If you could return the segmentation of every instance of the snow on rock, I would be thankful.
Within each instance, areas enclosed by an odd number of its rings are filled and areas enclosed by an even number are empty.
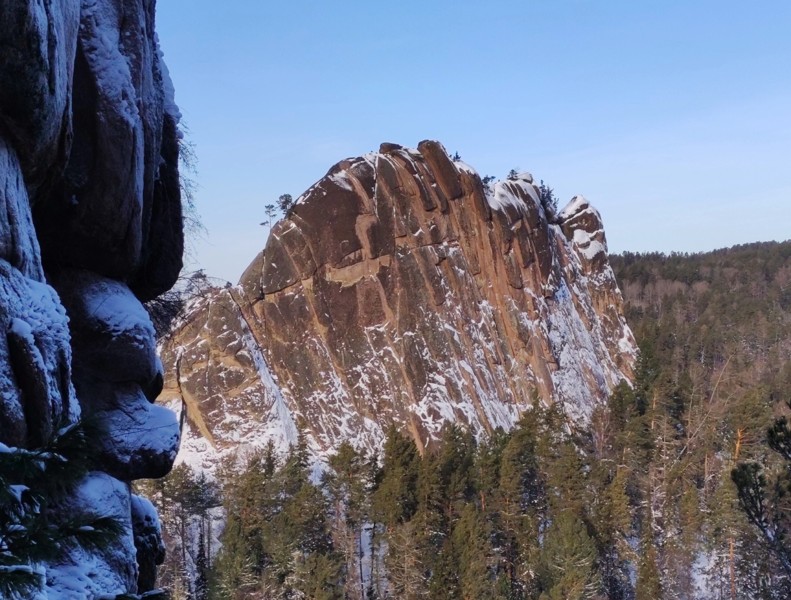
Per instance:
[[[85,271],[64,270],[52,279],[61,291],[64,305],[70,315],[74,354],[74,382],[82,405],[98,419],[107,434],[97,441],[104,468],[114,476],[126,480],[162,476],[168,472],[175,458],[179,442],[179,424],[175,414],[169,410],[151,403],[160,391],[162,382],[161,362],[156,355],[154,330],[147,312],[125,284]]]
[[[38,448],[48,443],[58,426],[73,424],[86,412],[99,417],[106,429],[93,442],[99,453],[98,464],[108,472],[90,474],[64,511],[115,517],[125,529],[122,538],[108,549],[74,549],[46,565],[23,566],[46,574],[46,586],[36,598],[93,598],[144,591],[154,583],[138,581],[132,530],[132,508],[128,480],[162,475],[171,467],[178,445],[179,429],[175,414],[152,403],[162,387],[162,366],[155,352],[153,328],[141,303],[171,288],[182,266],[183,236],[178,171],[178,109],[153,28],[155,3],[112,0],[6,0],[0,13],[0,39],[4,48],[0,64],[0,253],[0,447]]]
[[[162,357],[169,377],[159,401],[178,411],[183,405],[189,420],[182,442],[178,462],[186,462],[195,470],[211,472],[221,456],[231,453],[241,457],[251,450],[262,448],[271,440],[279,454],[283,455],[297,440],[296,415],[290,407],[276,382],[239,306],[240,287],[216,290],[217,297],[210,303],[205,297],[192,304],[190,314],[200,316],[181,323],[180,327],[184,329],[184,344],[177,347],[165,347]],[[197,404],[198,397],[207,401],[201,406]],[[204,418],[203,411],[208,409],[211,413]],[[207,422],[208,418],[212,423],[211,430]]]
[[[153,589],[156,584],[156,567],[165,559],[165,551],[158,514],[152,503],[148,499],[135,495],[131,495],[131,507],[133,534],[138,566],[138,587],[142,589]]]
[[[71,105],[72,87],[80,10],[80,0],[65,0],[58,2],[33,2],[26,0],[5,0],[0,15],[0,39],[3,43],[2,61],[0,65],[0,119],[6,141],[0,143],[0,149],[7,141],[19,155],[27,187],[36,202],[39,198],[39,190],[43,196],[64,163],[69,150],[72,132]],[[7,172],[7,166],[0,157],[0,180]]]
[[[478,175],[477,171],[473,167],[461,160],[453,161],[455,167],[460,171],[464,171],[472,175]]]
[[[40,259],[40,250],[33,225],[27,189],[23,178],[22,170],[15,152],[0,136],[0,210],[5,218],[0,219],[0,258],[6,260],[24,275],[39,282],[44,280],[43,270]]]
[[[584,196],[580,195],[575,195],[572,199],[558,214],[558,219],[561,221],[566,221],[575,216],[584,212],[589,211],[593,212],[595,211]],[[597,217],[598,219],[598,212],[596,212]]]
[[[513,180],[498,181],[494,184],[492,193],[487,195],[487,201],[493,210],[504,211],[509,207],[525,214],[530,210],[528,202],[532,201],[534,205],[540,207],[539,197],[539,193],[537,189],[532,183],[532,176],[527,173],[524,179],[518,176]]]
[[[49,285],[27,277],[0,258],[0,296],[3,306],[0,316],[0,330],[7,333],[0,336],[0,439],[7,444],[22,447],[36,443],[41,444],[52,435],[54,426],[62,419],[76,419],[80,413],[71,381],[71,353],[67,317],[56,292]]]
[[[151,405],[145,397],[138,395],[123,399],[123,409],[97,412],[96,415],[102,425],[112,432],[111,436],[99,440],[103,467],[109,472],[128,479],[157,478],[168,474],[178,451],[180,437],[178,421],[173,411],[163,407]]]
[[[558,215],[559,221],[568,224],[566,228],[572,232],[571,240],[577,253],[590,262],[601,256],[601,260],[606,261],[607,249],[603,228],[601,226],[601,218],[597,210],[591,206],[584,197],[577,195],[571,201]]]
[[[181,112],[175,100],[175,88],[168,68],[164,60],[164,54],[161,49],[158,36],[154,35],[157,48],[157,64],[161,73],[164,96],[164,109],[166,114],[170,115],[177,126],[180,123],[182,116]]]
[[[148,313],[126,284],[101,276],[89,271],[65,269],[50,276],[59,291],[72,321],[71,328],[75,346],[79,347],[78,366],[105,380],[122,382],[133,381],[145,386],[160,375],[156,352],[155,332]]]
[[[474,170],[450,159],[441,144],[423,141],[415,151],[384,143],[378,153],[341,161],[302,195],[291,216],[275,225],[264,251],[251,263],[237,287],[213,291],[199,302],[161,348],[167,374],[163,397],[174,404],[184,401],[190,426],[181,459],[195,465],[213,465],[221,454],[273,439],[282,451],[300,422],[317,457],[324,456],[345,439],[366,450],[380,447],[388,423],[397,423],[423,448],[435,442],[446,422],[462,422],[479,435],[514,424],[537,396],[544,402],[561,402],[570,418],[585,424],[595,404],[603,401],[618,382],[631,377],[635,353],[634,340],[623,318],[621,297],[607,259],[602,225],[597,212],[581,197],[549,222],[531,174],[523,173],[485,188]]]
[[[97,516],[112,517],[125,526],[117,541],[104,548],[89,551],[79,548],[73,549],[47,569],[46,592],[49,598],[94,598],[101,595],[126,593],[136,590],[138,571],[135,558],[136,552],[130,515],[132,514],[131,497],[128,485],[98,471],[88,475],[78,488],[71,503],[75,511],[83,513],[88,509]]]
[[[153,29],[154,3],[128,3],[117,0],[82,0],[76,57],[74,61],[74,78],[72,126],[75,131],[63,177],[54,184],[47,210],[37,211],[36,222],[45,262],[50,257],[59,264],[90,270],[107,277],[125,281],[145,300],[172,287],[180,269],[183,240],[177,171],[178,158],[177,117],[172,92],[163,76],[160,49]]]

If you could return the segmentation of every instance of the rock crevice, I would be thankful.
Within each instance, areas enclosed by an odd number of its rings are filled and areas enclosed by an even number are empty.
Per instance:
[[[83,420],[97,423],[96,439],[91,440],[97,470],[85,476],[58,506],[65,519],[87,513],[115,518],[123,533],[104,548],[65,548],[60,556],[40,566],[44,577],[37,598],[91,598],[147,592],[153,585],[153,563],[161,557],[155,513],[138,514],[142,501],[133,500],[129,483],[135,479],[161,476],[170,469],[179,445],[179,425],[173,412],[152,403],[162,386],[162,366],[155,353],[154,330],[142,303],[172,287],[181,268],[183,243],[178,167],[178,116],[169,90],[154,29],[155,2],[148,0],[4,0],[0,16],[0,429],[0,442],[13,451],[43,447],[60,430]]]
[[[264,250],[249,266],[234,291],[222,290],[195,305],[184,327],[166,342],[162,360],[171,361],[177,348],[182,361],[182,382],[200,402],[192,414],[213,431],[218,451],[254,440],[284,422],[303,422],[316,452],[329,451],[346,438],[369,449],[377,446],[388,422],[402,423],[422,448],[430,445],[447,422],[463,422],[479,434],[513,425],[535,399],[561,403],[572,418],[583,422],[621,379],[630,379],[636,348],[623,316],[621,297],[607,259],[603,228],[598,213],[580,196],[553,219],[548,219],[537,188],[528,173],[487,187],[469,166],[451,161],[441,144],[425,140],[415,151],[387,143],[376,153],[341,161],[299,198],[290,216],[275,225]],[[253,339],[266,365],[243,364],[244,336]],[[240,305],[216,322],[216,309],[235,295]],[[247,423],[241,436],[226,435],[228,421]],[[230,381],[247,385],[244,395],[231,394]],[[204,326],[217,333],[216,341],[193,332]],[[288,410],[288,419],[275,409],[276,399]],[[207,353],[215,361],[204,369]],[[166,383],[166,394],[177,395]]]

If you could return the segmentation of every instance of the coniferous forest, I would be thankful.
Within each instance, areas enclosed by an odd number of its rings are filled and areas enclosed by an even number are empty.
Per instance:
[[[698,255],[627,254],[610,257],[626,302],[627,319],[641,347],[634,382],[617,386],[606,405],[596,408],[589,424],[570,423],[559,408],[536,403],[511,432],[497,430],[480,440],[459,427],[447,426],[441,440],[422,455],[412,441],[393,427],[388,430],[380,455],[367,455],[344,443],[321,476],[312,471],[304,441],[279,458],[272,446],[221,467],[214,481],[182,464],[166,479],[146,484],[160,508],[171,552],[159,579],[177,599],[317,598],[556,599],[779,599],[791,597],[791,521],[791,435],[786,418],[791,393],[791,242],[747,245]]]

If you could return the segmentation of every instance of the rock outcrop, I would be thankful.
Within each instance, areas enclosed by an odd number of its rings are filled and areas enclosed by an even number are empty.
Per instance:
[[[379,152],[340,162],[300,198],[289,216],[274,226],[264,251],[249,266],[237,286],[213,291],[197,301],[163,347],[162,356],[167,374],[163,398],[186,404],[192,432],[185,445],[195,461],[246,443],[259,444],[272,437],[281,446],[293,441],[297,423],[305,427],[316,453],[333,449],[345,438],[369,449],[380,445],[385,425],[398,422],[422,448],[432,443],[447,422],[462,422],[478,433],[511,427],[534,400],[562,403],[570,418],[584,422],[619,380],[631,377],[636,345],[622,315],[622,299],[607,259],[606,243],[599,213],[579,196],[557,215],[548,215],[529,173],[487,186],[469,166],[451,160],[440,143],[425,141],[415,151],[384,143]]]
[[[96,471],[86,475],[62,510],[113,517],[123,530],[113,543],[98,549],[72,547],[50,563],[36,566],[44,578],[37,598],[90,598],[144,592],[152,586],[149,555],[140,581],[135,548],[158,548],[150,511],[140,517],[141,502],[131,495],[129,482],[136,478],[161,476],[169,470],[179,445],[179,425],[174,413],[152,403],[162,386],[161,364],[155,353],[153,327],[141,303],[172,287],[180,270],[183,245],[178,169],[178,115],[154,30],[155,0],[6,0],[0,13],[0,213],[0,377],[0,439],[4,452],[40,448],[62,428],[86,417],[98,425]]]

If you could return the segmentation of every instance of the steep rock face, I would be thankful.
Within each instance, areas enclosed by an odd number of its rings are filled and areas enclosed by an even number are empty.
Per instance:
[[[48,564],[36,566],[44,577],[37,598],[92,598],[147,591],[152,584],[152,553],[139,573],[136,546],[156,549],[157,530],[149,510],[143,518],[128,483],[135,478],[160,476],[169,470],[178,448],[179,427],[175,414],[152,403],[162,386],[161,364],[155,354],[153,328],[141,302],[173,286],[181,266],[182,232],[178,169],[177,112],[154,32],[154,0],[6,0],[0,13],[0,213],[0,417],[0,442],[4,453],[43,446],[64,426],[90,415],[101,428],[95,442],[100,470],[86,475],[60,510],[64,518],[87,513],[115,518],[123,530],[116,541],[101,549],[70,549]]]
[[[274,227],[264,251],[250,264],[237,287],[219,290],[199,302],[164,347],[162,356],[169,374],[163,398],[184,399],[192,426],[208,442],[221,450],[276,430],[282,442],[292,438],[294,423],[302,422],[319,452],[331,449],[345,438],[367,447],[378,446],[386,423],[401,423],[422,448],[431,443],[447,421],[464,422],[479,433],[513,425],[534,398],[562,403],[571,418],[584,420],[617,382],[630,376],[636,348],[622,315],[621,297],[607,260],[605,239],[599,214],[580,196],[550,222],[529,173],[485,188],[477,174],[461,162],[453,163],[439,143],[426,141],[413,151],[388,143],[376,153],[340,162],[300,198],[292,214]],[[207,442],[188,441],[197,450]]]
[[[172,147],[177,142],[172,100],[165,99],[164,73],[153,28],[154,3],[149,0],[84,0],[81,5],[79,30],[74,67],[71,122],[74,134],[62,175],[46,198],[36,200],[34,214],[44,256],[44,262],[85,268],[108,277],[128,281],[144,301],[170,288],[181,267],[181,219],[179,195],[172,193],[174,183],[170,174],[176,167]],[[150,234],[158,233],[168,220],[172,222],[165,243]],[[152,253],[149,244],[164,251]]]
[[[170,338],[162,349],[162,358],[166,372],[165,387],[159,401],[170,403],[171,408],[178,409],[183,405],[188,415],[190,434],[182,438],[182,448],[193,460],[202,461],[195,467],[212,470],[216,456],[214,450],[233,450],[240,446],[265,444],[271,438],[279,448],[286,448],[298,438],[294,413],[287,403],[242,312],[238,287],[211,291],[195,301],[186,320],[180,325],[178,335]]]
[[[66,160],[70,147],[72,132],[71,97],[78,31],[80,23],[80,1],[39,1],[9,0],[4,2],[0,22],[1,41],[0,64],[0,120],[4,128],[4,136],[18,154],[25,171],[25,181],[33,199],[39,196],[38,192],[55,178]]]

